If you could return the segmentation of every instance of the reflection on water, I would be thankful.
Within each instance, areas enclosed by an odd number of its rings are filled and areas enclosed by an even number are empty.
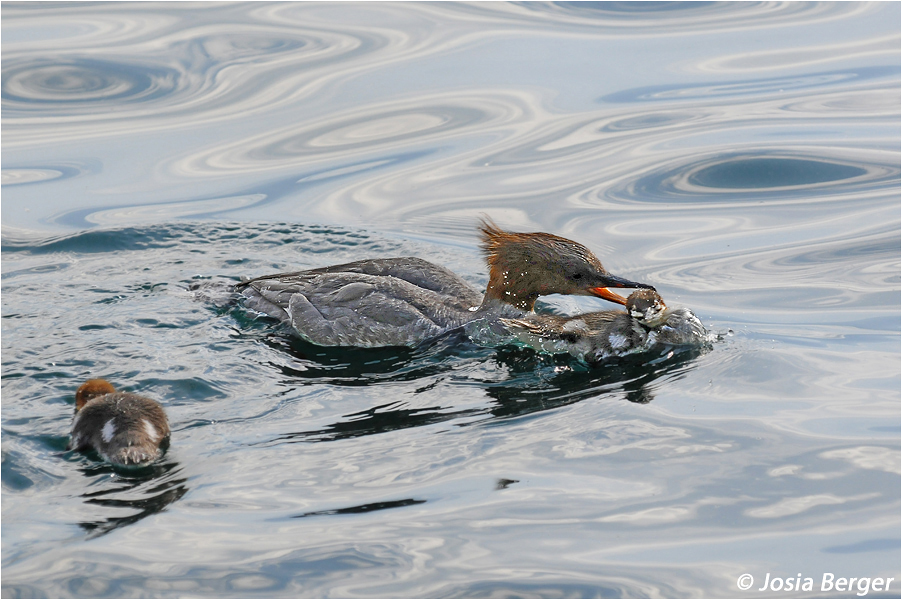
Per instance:
[[[42,168],[12,167],[4,166],[2,174],[2,183],[3,187],[30,184],[35,184],[58,179],[67,179],[100,171],[100,164],[96,161],[87,161],[80,163],[46,165]]]
[[[771,188],[779,188],[810,185],[858,177],[868,173],[865,169],[847,165],[791,158],[740,158],[699,169],[686,178],[691,185],[713,188],[737,188],[742,189],[766,187]]]
[[[786,99],[789,93],[800,91],[823,93],[833,86],[843,86],[843,92],[851,86],[866,84],[871,80],[896,75],[896,69],[891,66],[880,66],[847,71],[810,73],[802,76],[790,77],[753,79],[725,82],[720,80],[706,84],[673,86],[653,86],[622,91],[598,99],[599,102],[622,103],[629,103],[655,101],[681,101],[718,99],[721,103],[724,97],[734,98],[743,103],[747,103],[759,95]]]
[[[456,410],[452,404],[412,406],[401,400],[380,404],[359,412],[342,416],[342,420],[317,430],[281,434],[275,441],[305,442],[344,439],[428,425],[467,417],[470,423],[479,422],[478,416],[513,417],[556,408],[591,398],[613,400],[622,397],[631,402],[646,404],[654,400],[654,389],[664,382],[678,379],[693,366],[694,360],[711,350],[706,347],[665,347],[591,366],[568,355],[545,355],[529,349],[509,346],[491,349],[474,345],[462,330],[457,330],[412,349],[403,347],[369,348],[321,347],[296,338],[290,330],[270,322],[272,327],[281,330],[282,335],[267,335],[261,340],[272,348],[290,354],[294,359],[288,364],[270,364],[285,376],[282,383],[293,386],[324,385],[361,387],[406,381],[421,382],[412,394],[428,393],[440,382],[472,361],[491,361],[493,368],[489,379],[474,377],[472,383],[483,386],[492,403],[481,409]]]
[[[683,203],[691,206],[704,207],[705,203],[716,202],[727,205],[737,202],[763,202],[770,206],[799,203],[801,197],[802,202],[847,201],[850,188],[857,190],[872,188],[888,191],[898,181],[900,172],[897,165],[874,163],[867,164],[845,157],[815,157],[803,155],[780,155],[772,151],[762,151],[757,153],[739,154],[722,154],[712,159],[699,158],[692,164],[683,164],[649,173],[629,183],[628,187],[614,187],[605,191],[605,199],[623,203],[643,202],[654,203],[665,201]],[[811,194],[812,188],[818,188],[819,194],[813,198]]]
[[[229,286],[241,275],[338,263],[362,256],[418,255],[444,263],[478,285],[486,276],[475,248],[456,258],[422,242],[386,238],[354,229],[296,225],[230,225],[186,223],[39,237],[25,232],[4,236],[4,328],[27,342],[4,348],[4,397],[31,398],[4,406],[4,439],[23,440],[51,433],[55,453],[64,448],[73,381],[103,374],[152,394],[163,403],[178,434],[172,438],[180,463],[167,459],[150,472],[125,476],[100,463],[72,472],[45,454],[38,437],[29,453],[4,451],[4,489],[14,495],[26,478],[45,489],[66,481],[64,493],[91,511],[67,509],[47,531],[74,522],[91,537],[178,519],[176,528],[213,536],[223,524],[204,525],[206,511],[255,506],[241,522],[264,509],[268,522],[283,523],[286,515],[360,519],[369,514],[421,515],[400,510],[413,501],[445,511],[447,491],[432,479],[455,478],[485,461],[484,447],[518,456],[489,470],[491,489],[501,480],[521,482],[505,491],[534,490],[536,476],[522,470],[531,455],[605,456],[605,469],[617,472],[634,449],[657,456],[692,456],[717,473],[727,447],[740,466],[754,459],[732,433],[670,423],[655,413],[632,413],[626,406],[674,411],[674,391],[722,418],[736,409],[760,414],[761,391],[736,404],[736,390],[766,390],[780,401],[785,379],[799,377],[782,359],[761,355],[753,334],[728,339],[707,353],[695,351],[635,356],[594,368],[566,356],[549,356],[514,347],[494,349],[473,345],[458,331],[416,348],[354,349],[316,347],[235,304]],[[630,507],[631,494],[594,501],[612,527],[669,513],[684,514],[685,497],[646,499],[646,509]],[[778,495],[767,504],[758,496],[743,503],[751,520],[786,513]],[[861,501],[878,508],[884,493],[846,501],[825,483],[807,496],[835,494],[834,506]],[[703,497],[722,494],[721,485],[739,485],[746,475],[732,475],[729,484],[711,481],[686,493]],[[802,354],[803,371],[819,379],[830,358]],[[893,247],[877,247],[871,252],[850,255],[861,265],[882,263]],[[56,322],[51,347],[26,341],[45,331],[38,322]],[[564,429],[518,435],[514,429],[562,420]],[[409,479],[408,472],[425,477],[421,486],[372,485],[375,480]],[[51,276],[67,301],[38,302]],[[68,400],[62,410],[48,412],[46,385]],[[878,352],[869,347],[850,369],[873,369]],[[768,464],[798,464],[804,473],[810,461],[777,454]],[[347,496],[342,480],[370,491]],[[770,439],[775,435],[758,423],[753,435]],[[14,524],[29,513],[22,505],[8,519]],[[774,253],[781,260],[795,260],[797,249]],[[711,268],[728,269],[744,263],[740,257]],[[846,401],[844,392],[826,396],[829,405]],[[591,480],[597,468],[587,465],[576,470]],[[482,483],[463,497],[482,498]],[[699,268],[703,261],[683,260],[685,268]],[[584,421],[566,416],[571,412],[588,413]],[[857,484],[873,490],[876,483],[865,478]],[[407,447],[413,455],[387,459]],[[265,546],[243,540],[242,544],[265,552]],[[705,513],[693,508],[687,514],[702,520]],[[38,476],[36,468],[50,471],[52,478]],[[140,543],[127,553],[141,556]]]
[[[425,500],[407,499],[403,500],[380,502],[345,508],[310,512],[294,516],[291,518],[302,518],[316,516],[331,515],[352,514],[365,513],[420,504],[427,502]]]
[[[668,348],[662,350],[632,355],[585,370],[585,366],[568,357],[556,356],[550,359],[540,355],[524,355],[525,350],[500,351],[496,358],[500,365],[507,366],[511,375],[511,384],[492,385],[487,388],[487,393],[499,402],[491,411],[494,416],[516,416],[549,409],[602,395],[611,398],[622,397],[631,402],[646,404],[654,400],[654,390],[664,382],[679,378],[688,370],[693,368],[694,359],[707,352],[707,348]],[[538,373],[541,378],[541,386],[523,375]]]
[[[248,596],[332,597],[545,596],[735,596],[739,574],[823,573],[899,579],[899,5],[895,3],[548,3],[360,3],[184,4],[9,4],[3,6],[2,123],[3,597]],[[317,267],[371,257],[416,256],[444,265],[480,289],[487,281],[473,225],[482,212],[511,229],[548,231],[584,242],[616,274],[653,283],[670,305],[691,307],[712,331],[734,331],[709,351],[637,356],[596,367],[515,347],[483,348],[456,332],[413,349],[317,348],[235,305],[228,287],[244,276]],[[123,472],[65,448],[76,382],[99,375],[160,400],[173,422],[172,449],[148,470]],[[611,308],[594,299],[550,297],[541,309],[564,314]]]
[[[126,472],[116,470],[109,466],[92,466],[81,469],[85,476],[95,480],[103,476],[116,474],[117,487],[82,494],[86,504],[128,510],[129,514],[123,516],[107,517],[100,520],[79,522],[79,526],[90,533],[92,537],[108,533],[118,528],[134,524],[151,515],[159,513],[178,500],[188,491],[187,478],[175,478],[180,470],[176,462],[164,462]],[[117,510],[105,512],[117,513],[122,511]]]
[[[50,63],[43,61],[28,64],[4,64],[2,94],[4,110],[10,109],[14,115],[31,112],[46,114],[55,108],[65,115],[80,112],[95,112],[99,103],[107,102],[117,104],[151,102],[172,92],[177,86],[178,74],[175,70],[153,69],[139,69],[134,66],[88,59],[70,60]],[[65,108],[56,108],[57,103]]]

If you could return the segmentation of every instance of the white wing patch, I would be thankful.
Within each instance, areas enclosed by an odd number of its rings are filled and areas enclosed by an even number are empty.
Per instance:
[[[115,435],[116,431],[114,419],[109,419],[104,425],[102,429],[101,434],[102,438],[105,443],[109,443]]]
[[[621,334],[610,334],[609,341],[611,348],[616,350],[625,348],[629,346],[630,342],[629,338]]]
[[[143,418],[144,427],[147,434],[152,441],[156,442],[159,436],[158,432],[149,420]]]

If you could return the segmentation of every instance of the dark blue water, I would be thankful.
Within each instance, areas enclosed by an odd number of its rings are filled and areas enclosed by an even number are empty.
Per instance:
[[[821,590],[823,576],[871,578],[866,597],[899,597],[900,568],[900,11],[898,3],[217,4],[4,4],[2,26],[2,596],[345,597],[849,596],[860,591]],[[482,348],[457,331],[413,349],[321,349],[207,290],[250,276],[376,257],[414,255],[447,266],[479,288],[487,279],[474,231],[482,212],[511,230],[555,232],[588,245],[614,274],[654,284],[669,304],[689,306],[720,339],[710,350],[635,357],[601,368],[516,347]],[[65,449],[78,384],[98,375],[162,402],[173,426],[171,447],[161,462],[127,473]],[[598,299],[550,297],[539,308],[565,314],[611,307]],[[813,590],[759,591],[769,578],[812,578]],[[755,578],[749,592],[737,587],[743,573]],[[876,579],[893,577],[889,590],[873,590]]]

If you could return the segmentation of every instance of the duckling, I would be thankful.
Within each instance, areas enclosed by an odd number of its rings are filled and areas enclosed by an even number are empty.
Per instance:
[[[92,448],[106,460],[114,465],[125,467],[138,467],[147,465],[162,455],[161,445],[169,441],[170,429],[167,417],[162,407],[154,400],[129,392],[117,392],[111,384],[103,379],[90,379],[80,386],[76,393],[76,413],[72,423],[70,437],[67,450],[81,451]]]
[[[602,311],[567,317],[548,315],[531,315],[518,319],[502,319],[503,323],[517,340],[540,351],[550,353],[569,353],[590,362],[596,362],[605,358],[625,355],[650,349],[657,344],[679,346],[701,346],[709,342],[708,333],[700,321],[688,308],[668,308],[658,293],[648,288],[632,293],[627,299],[624,311]]]

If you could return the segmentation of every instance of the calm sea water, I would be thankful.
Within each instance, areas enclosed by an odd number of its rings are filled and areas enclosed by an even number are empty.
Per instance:
[[[900,5],[896,3],[562,3],[550,4],[3,4],[2,18],[2,597],[57,596],[550,597],[813,596],[858,594],[821,590],[823,576],[895,579],[867,597],[899,597],[900,565]],[[265,319],[193,293],[190,286],[371,257],[414,255],[445,265],[479,286],[487,282],[473,227],[482,212],[512,230],[553,232],[588,244],[614,274],[653,283],[670,304],[689,306],[723,339],[708,352],[646,357],[598,369],[516,348],[482,349],[456,333],[415,349],[323,349],[303,343]],[[173,422],[172,446],[161,463],[141,472],[117,472],[92,456],[64,452],[78,384],[95,375],[160,400]],[[607,307],[601,300],[552,297],[541,308],[570,314]],[[758,591],[769,577],[813,579],[813,590]],[[755,578],[748,593],[736,587],[743,573]]]

